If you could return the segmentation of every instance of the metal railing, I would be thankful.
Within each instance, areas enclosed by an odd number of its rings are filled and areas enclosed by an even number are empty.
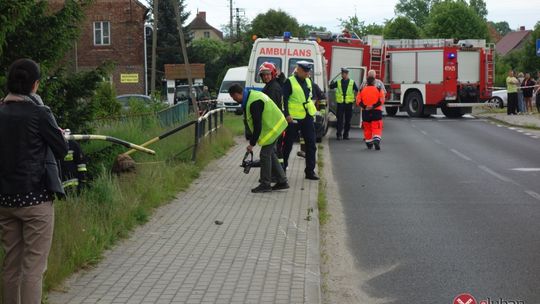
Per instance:
[[[159,120],[161,125],[165,127],[166,126],[177,124],[181,122],[187,121],[189,116],[189,104],[186,102],[180,102],[175,105],[167,108],[156,113],[156,115]]]
[[[220,109],[215,109],[208,112],[204,115],[200,117],[196,120],[195,128],[193,152],[192,157],[193,162],[196,160],[197,150],[200,143],[203,138],[209,135],[211,136],[223,125],[225,108],[218,108]],[[210,136],[210,141],[212,138]]]

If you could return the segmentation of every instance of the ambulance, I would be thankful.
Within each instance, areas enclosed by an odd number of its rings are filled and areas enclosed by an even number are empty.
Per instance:
[[[326,60],[324,57],[324,49],[315,41],[305,40],[291,37],[290,33],[286,32],[283,37],[269,38],[260,38],[255,40],[250,57],[247,74],[246,83],[246,88],[251,89],[262,90],[265,84],[261,80],[258,74],[258,68],[265,62],[270,62],[274,64],[278,70],[278,74],[283,72],[285,77],[293,75],[295,69],[298,61],[306,61],[314,63],[311,73],[311,78],[314,83],[318,85],[325,96],[325,100],[318,103],[317,112],[315,118],[315,125],[317,142],[321,140],[328,130],[328,110],[326,107],[326,102],[328,90],[328,83],[326,73]]]

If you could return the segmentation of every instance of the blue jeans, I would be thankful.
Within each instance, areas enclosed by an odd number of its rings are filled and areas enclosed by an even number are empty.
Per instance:
[[[518,91],[518,111],[522,113],[526,112],[525,103],[523,93],[522,91]]]

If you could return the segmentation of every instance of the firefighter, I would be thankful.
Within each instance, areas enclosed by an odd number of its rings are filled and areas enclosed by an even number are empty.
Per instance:
[[[364,131],[364,140],[368,149],[372,149],[374,145],[376,150],[380,150],[380,144],[382,136],[383,123],[382,118],[382,106],[384,103],[385,96],[384,91],[377,87],[375,77],[371,76],[368,76],[366,86],[357,94],[357,105],[363,109],[362,114],[362,127]]]
[[[228,91],[232,99],[242,104],[244,111],[248,127],[252,136],[250,137],[249,144],[246,149],[249,153],[253,151],[253,147],[257,144],[261,145],[260,156],[260,184],[255,188],[251,189],[251,193],[260,193],[289,188],[288,182],[283,169],[278,160],[275,150],[276,140],[287,127],[287,122],[282,112],[266,94],[255,90],[244,90],[239,84],[233,84]],[[276,184],[271,187],[272,175],[276,178]]]
[[[68,140],[68,152],[64,159],[61,161],[62,181],[62,185],[66,192],[73,190],[80,190],[86,185],[87,181],[87,169],[86,164],[85,157],[80,146],[77,142],[73,140]],[[70,129],[65,129],[64,131],[65,135],[70,135]]]
[[[342,79],[339,81],[335,81],[330,84],[330,89],[336,89],[337,117],[337,140],[349,140],[350,123],[352,115],[352,107],[356,96],[359,90],[355,81],[349,78],[349,70],[345,68],[341,68],[341,75]]]
[[[286,132],[284,150],[284,165],[286,169],[288,165],[288,159],[294,143],[298,136],[298,132],[300,131],[305,141],[306,147],[306,160],[305,175],[306,179],[317,180],[320,178],[315,174],[316,156],[316,138],[314,121],[314,117],[316,113],[316,107],[312,100],[312,83],[308,76],[311,69],[312,63],[307,61],[298,61],[296,71],[293,75],[289,77],[283,86],[283,90],[284,114],[289,124]]]

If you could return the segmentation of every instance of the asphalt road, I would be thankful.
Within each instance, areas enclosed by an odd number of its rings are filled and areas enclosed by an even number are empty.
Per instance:
[[[334,130],[329,130],[332,165],[343,203],[350,243],[363,282],[359,288],[373,299],[374,303],[419,303],[440,304],[451,303],[459,293],[471,293],[479,304],[483,300],[523,301],[528,304],[540,303],[540,171],[512,170],[518,168],[540,168],[540,140],[525,132],[519,132],[478,119],[412,119],[404,117],[386,118],[381,151],[367,150],[362,140],[361,130],[354,129],[351,141],[335,141]],[[486,302],[496,304],[506,302]]]

